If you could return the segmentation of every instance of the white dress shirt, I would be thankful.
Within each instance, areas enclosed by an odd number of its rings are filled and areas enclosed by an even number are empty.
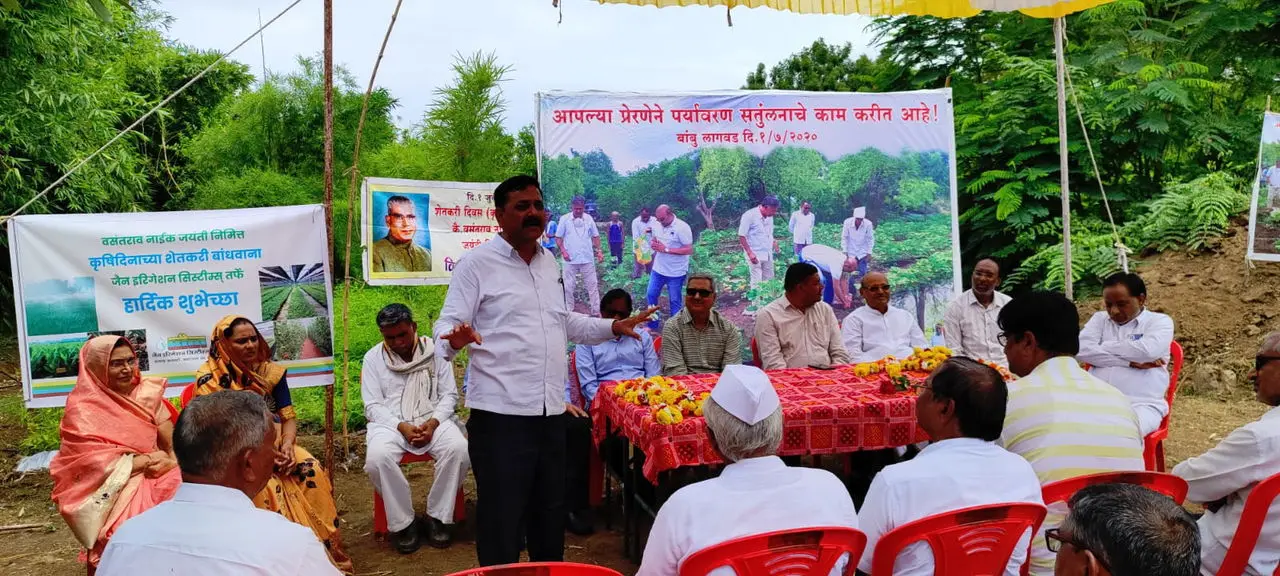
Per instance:
[[[825,470],[787,466],[776,455],[740,461],[726,466],[718,477],[686,486],[676,491],[660,509],[653,524],[637,576],[674,576],[685,559],[695,552],[732,539],[779,530],[829,526],[858,528],[857,512],[847,490],[838,478]],[[714,573],[733,572],[717,569]]]
[[[861,259],[870,255],[874,249],[875,240],[873,223],[869,220],[864,218],[859,226],[855,226],[855,218],[850,217],[844,221],[842,230],[841,243],[842,250],[846,255]]]
[[[813,231],[815,223],[816,214],[812,212],[805,214],[800,210],[792,213],[789,223],[789,229],[793,236],[793,243],[798,244],[807,245],[813,243]]]
[[[744,212],[740,219],[740,224],[738,230],[738,236],[746,238],[749,246],[759,259],[769,259],[773,252],[774,235],[773,230],[773,218],[762,216],[761,207],[757,206]]]
[[[842,329],[842,339],[852,363],[874,362],[890,354],[901,360],[910,356],[913,352],[913,347],[922,347],[926,345],[922,331],[914,314],[890,305],[884,314],[868,306],[862,306],[846,316]]]
[[[440,317],[434,328],[439,350],[449,359],[457,352],[442,337],[464,322],[470,323],[483,342],[469,345],[469,377],[466,404],[468,408],[509,415],[536,416],[561,414],[565,411],[564,384],[567,379],[567,340],[582,344],[596,344],[612,338],[612,320],[594,318],[567,310],[560,268],[552,255],[541,247],[528,264],[502,236],[498,235],[462,257],[454,269]]]
[[[671,226],[664,226],[654,218],[654,238],[662,242],[665,247],[669,249],[681,248],[692,245],[694,241],[691,229],[687,223],[673,216],[673,220]],[[679,255],[662,252],[654,254],[652,271],[661,275],[669,277],[677,277],[687,275],[689,268],[690,255]]]
[[[1216,574],[1231,543],[1248,496],[1257,483],[1280,472],[1280,408],[1272,408],[1259,419],[1234,430],[1216,446],[1205,453],[1182,462],[1175,466],[1171,473],[1187,480],[1189,488],[1187,499],[1193,502],[1206,503],[1226,498],[1226,503],[1215,512],[1206,510],[1198,523],[1201,537],[1202,574]],[[1270,508],[1245,572],[1249,576],[1270,576],[1280,564],[1280,501],[1276,501]]]
[[[394,372],[387,367],[384,357],[385,343],[378,343],[364,355],[361,374],[361,393],[368,425],[384,427],[398,432],[397,427],[402,421],[418,425],[433,417],[441,424],[454,416],[458,394],[452,362],[439,353],[437,345],[431,344],[435,352],[433,370],[437,390],[434,395],[438,400],[430,409],[430,414],[420,417],[418,422],[411,422],[415,415],[402,413],[402,401],[408,381],[408,374]]]
[[[109,541],[97,571],[100,576],[129,576],[167,574],[180,574],[184,576],[309,576],[340,575],[339,571],[330,563],[324,547],[309,528],[285,519],[282,515],[256,508],[248,497],[238,490],[216,485],[183,483],[172,500],[162,503],[125,522]]]
[[[911,460],[886,467],[874,477],[859,515],[861,526],[868,539],[859,567],[860,571],[870,574],[875,546],[883,535],[900,526],[933,515],[974,506],[1013,502],[1043,503],[1040,483],[1030,464],[1020,456],[1011,453],[993,443],[974,438],[955,438],[932,443]],[[893,572],[894,576],[932,576],[934,572],[933,554],[927,543],[917,542],[906,547],[896,558]],[[1015,548],[1005,572],[1006,576],[1016,576],[1026,559],[1031,533],[1028,529]]]
[[[562,239],[565,251],[573,263],[588,263],[593,262],[594,251],[593,238],[598,238],[599,232],[593,218],[584,212],[580,218],[575,218],[572,212],[562,216],[557,227],[556,236]]]
[[[946,345],[955,355],[987,360],[1007,367],[1007,359],[998,338],[1000,331],[997,322],[999,312],[1012,298],[998,291],[994,293],[992,302],[986,306],[981,305],[971,289],[964,292],[950,303],[944,315],[944,336]]]
[[[1154,408],[1162,418],[1170,410],[1165,397],[1170,381],[1167,367],[1140,369],[1130,367],[1130,362],[1147,362],[1162,359],[1168,362],[1174,334],[1174,322],[1169,316],[1144,309],[1137,317],[1123,325],[1116,324],[1106,312],[1097,312],[1090,319],[1080,333],[1080,350],[1076,360],[1091,365],[1091,373],[1122,391],[1136,409],[1143,406]]]
[[[639,239],[647,234],[652,234],[656,221],[652,215],[647,222],[642,220],[638,215],[631,223],[631,232],[633,239]]]

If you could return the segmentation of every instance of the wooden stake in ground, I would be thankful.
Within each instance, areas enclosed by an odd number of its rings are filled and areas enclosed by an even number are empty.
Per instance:
[[[332,209],[334,156],[333,151],[333,56],[332,30],[333,26],[333,7],[332,0],[324,0],[323,49],[324,99],[324,174],[323,178],[324,196],[324,207],[328,245],[328,258],[330,274],[332,278],[334,244],[333,240]],[[334,470],[334,385],[325,388],[325,431],[324,466],[331,474]]]

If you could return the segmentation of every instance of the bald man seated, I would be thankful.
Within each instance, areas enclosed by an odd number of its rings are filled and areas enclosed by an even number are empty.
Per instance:
[[[843,341],[853,363],[874,362],[890,355],[900,359],[910,356],[914,347],[922,347],[926,345],[922,330],[914,314],[890,305],[891,289],[886,275],[880,272],[870,272],[863,277],[859,291],[866,305],[855,310],[846,317],[842,329]]]

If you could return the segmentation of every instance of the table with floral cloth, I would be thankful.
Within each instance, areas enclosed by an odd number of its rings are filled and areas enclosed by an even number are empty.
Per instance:
[[[829,370],[802,368],[766,371],[780,398],[784,419],[784,434],[779,456],[839,454],[904,446],[927,440],[926,434],[917,425],[915,413],[915,395],[911,390],[887,394],[880,392],[886,375],[856,376],[852,365]],[[615,394],[613,384],[605,383],[600,386],[591,409],[594,441],[599,444],[609,432],[619,434],[644,453],[643,476],[655,485],[660,473],[680,467],[715,464],[723,462],[710,445],[703,417],[691,417],[671,426],[656,423],[647,407],[626,403]],[[715,373],[673,377],[696,396],[713,388],[720,375]],[[924,382],[927,373],[904,372],[913,384]]]

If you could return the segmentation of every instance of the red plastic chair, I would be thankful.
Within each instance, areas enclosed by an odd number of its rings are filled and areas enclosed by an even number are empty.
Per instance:
[[[752,356],[752,364],[763,369],[763,365],[756,340],[754,337],[750,341],[750,349]]]
[[[1147,435],[1144,440],[1144,452],[1145,470],[1159,472],[1165,472],[1166,468],[1163,441],[1168,438],[1168,429],[1179,378],[1184,359],[1182,347],[1175,340],[1170,347],[1170,383],[1166,395],[1166,400],[1170,410],[1169,414],[1163,418],[1158,429]]]
[[[623,576],[618,571],[598,566],[564,562],[548,562],[546,563],[531,563],[511,564],[478,568],[466,571],[453,573],[447,576]]]
[[[183,409],[192,401],[196,388],[195,382],[194,382],[184,387],[180,394],[180,403]]]
[[[588,468],[588,505],[592,507],[598,506],[603,502],[604,486],[604,465],[598,450],[591,450]],[[568,368],[569,372],[570,402],[581,408],[588,408],[585,404],[585,398],[582,394],[581,387],[576,368],[576,350],[570,352]]]
[[[1094,474],[1072,478],[1048,484],[1042,487],[1043,502],[1048,505],[1058,502],[1065,502],[1078,491],[1088,486],[1100,484],[1119,483],[1139,485],[1168,496],[1181,505],[1185,499],[1188,491],[1188,483],[1183,479],[1171,474],[1143,471],[1125,471]]]
[[[661,345],[662,341],[662,335],[658,335],[653,338],[653,341],[655,350],[661,359],[662,349]]]
[[[1218,571],[1216,576],[1239,576],[1243,574],[1259,537],[1263,524],[1267,518],[1270,507],[1280,493],[1280,474],[1276,474],[1257,484],[1249,494],[1230,546]],[[1280,576],[1280,565],[1272,575]]]
[[[966,508],[932,516],[905,524],[883,535],[873,551],[872,576],[891,576],[898,556],[908,545],[921,541],[927,542],[931,547],[935,560],[935,573],[953,575],[1003,574],[1015,548],[1024,533],[1037,531],[1046,514],[1046,508],[1042,505],[1027,503],[1007,503]]]
[[[375,537],[384,536],[388,531],[386,517],[383,500],[377,490],[373,490],[374,533]],[[466,519],[465,503],[465,495],[462,487],[460,486],[456,495],[454,517],[455,524]],[[406,452],[400,461],[401,465],[413,463],[432,461],[432,457],[428,453],[420,456]]]
[[[824,576],[830,573],[841,555],[848,553],[849,562],[844,574],[849,576],[853,574],[867,541],[866,535],[855,529],[844,527],[821,527],[778,531],[735,539],[701,550],[689,556],[680,566],[679,576],[705,576],[717,568],[729,566],[739,576],[765,576],[769,575],[788,576]]]

